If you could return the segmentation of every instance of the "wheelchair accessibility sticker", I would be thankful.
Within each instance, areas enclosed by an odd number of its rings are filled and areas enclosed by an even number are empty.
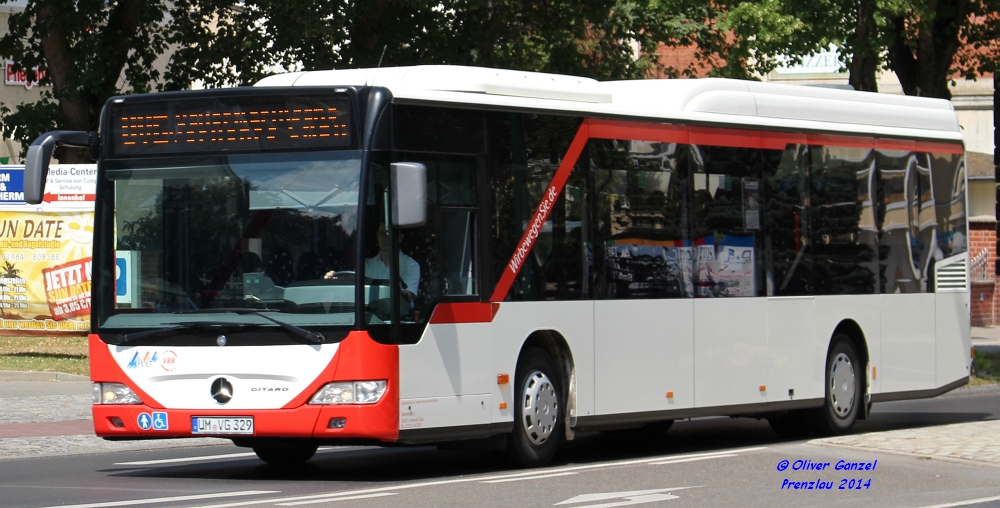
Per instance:
[[[153,430],[164,431],[168,430],[168,417],[166,412],[152,412],[152,426]]]

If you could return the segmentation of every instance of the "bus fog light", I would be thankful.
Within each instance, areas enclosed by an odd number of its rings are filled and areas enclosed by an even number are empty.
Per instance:
[[[372,404],[378,402],[386,391],[386,381],[379,381],[363,381],[354,383],[355,398],[355,402],[361,404]]]
[[[95,404],[142,404],[141,400],[131,389],[124,385],[119,383],[94,383],[93,395]]]
[[[336,382],[324,385],[310,400],[309,404],[350,404],[354,403],[354,383],[348,382]]]

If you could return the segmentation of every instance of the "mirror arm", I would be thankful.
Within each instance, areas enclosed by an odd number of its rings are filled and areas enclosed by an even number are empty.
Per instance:
[[[90,157],[96,160],[99,156],[99,137],[97,132],[73,131],[50,131],[38,137],[28,148],[25,164],[24,183],[24,194],[25,202],[29,204],[40,204],[43,199],[45,183],[49,167],[50,160],[55,149],[59,146],[68,146],[88,149]]]

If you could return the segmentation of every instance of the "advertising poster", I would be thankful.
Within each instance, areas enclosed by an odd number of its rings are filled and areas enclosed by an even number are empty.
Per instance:
[[[0,335],[33,335],[86,334],[90,328],[91,282],[91,260],[93,233],[93,208],[97,169],[92,165],[52,165],[46,185],[43,204],[29,206],[23,202],[23,166],[0,166],[0,283]]]

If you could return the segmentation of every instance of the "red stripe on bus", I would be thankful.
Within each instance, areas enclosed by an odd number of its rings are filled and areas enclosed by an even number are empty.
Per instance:
[[[590,121],[585,119],[578,130],[542,199],[532,219],[529,223],[514,253],[490,298],[494,302],[504,300],[523,264],[531,250],[561,192],[589,137],[588,129]]]
[[[964,146],[960,144],[929,142],[917,141],[915,144],[915,151],[922,152],[937,153],[958,154],[960,155],[965,153]]]
[[[791,133],[763,131],[760,133],[761,139],[761,148],[773,150],[785,150],[789,144],[808,144],[808,136],[804,133]]]
[[[693,126],[689,128],[689,143],[695,145],[715,146],[745,148],[761,148],[761,144],[760,131],[701,127]]]
[[[441,303],[436,306],[429,321],[430,324],[486,323],[492,321],[498,311],[500,304],[487,302],[483,303],[479,302],[458,302],[454,303]]]
[[[590,138],[607,139],[627,139],[658,142],[688,144],[688,127],[679,125],[639,123],[622,121],[595,119],[588,119]]]

